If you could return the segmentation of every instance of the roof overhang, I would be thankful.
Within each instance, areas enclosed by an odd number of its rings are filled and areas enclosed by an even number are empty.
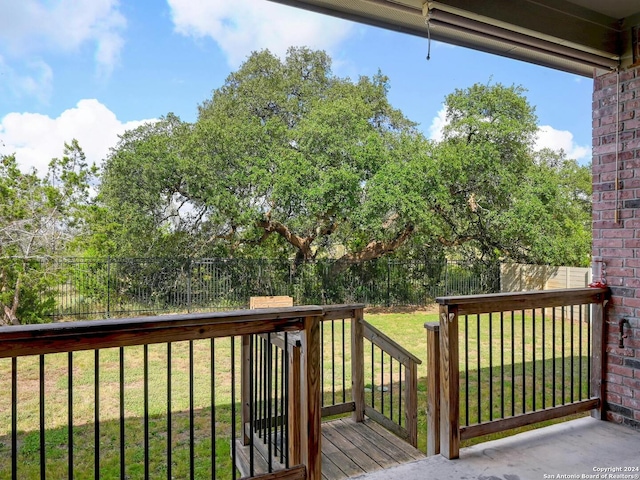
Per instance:
[[[412,0],[272,0],[277,2],[396,31],[492,53],[589,77],[618,68],[640,63],[640,3],[636,0],[572,0],[446,0],[434,1]]]

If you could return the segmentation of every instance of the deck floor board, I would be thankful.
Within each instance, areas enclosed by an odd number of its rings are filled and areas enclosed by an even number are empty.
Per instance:
[[[369,418],[361,423],[354,422],[349,418],[343,418],[322,423],[322,475],[324,480],[342,480],[423,458],[425,455]],[[267,473],[259,471],[267,464],[263,458],[255,461],[256,473]],[[246,461],[248,456],[248,452],[239,453],[239,459]],[[242,473],[246,475],[246,467]]]

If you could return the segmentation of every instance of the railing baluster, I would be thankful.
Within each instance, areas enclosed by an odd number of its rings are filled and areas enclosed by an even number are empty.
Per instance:
[[[553,375],[552,380],[552,406],[556,407],[556,377],[557,379],[556,362],[557,351],[556,348],[556,307],[553,307],[552,314],[552,353],[553,351],[552,364]]]
[[[69,480],[72,480],[74,476],[74,471],[73,467],[74,463],[74,451],[73,432],[74,432],[73,423],[73,353],[68,351],[68,476]]]
[[[394,386],[393,367],[393,363],[394,359],[390,356],[390,370],[389,374],[390,378],[390,385],[389,389],[390,395],[389,401],[390,407],[390,419],[393,420],[393,392]]]
[[[570,306],[570,333],[571,337],[570,346],[570,369],[571,373],[570,396],[571,402],[574,402],[574,341],[574,306]]]
[[[521,312],[522,328],[521,326],[522,342],[522,413],[526,413],[526,364],[525,331],[525,312],[523,309]]]
[[[167,480],[172,480],[172,426],[172,344],[170,341],[167,345]]]
[[[398,423],[402,428],[402,418],[403,392],[403,386],[402,382],[403,372],[403,367],[402,363],[399,363],[399,379],[398,384],[399,382],[398,407]],[[406,400],[406,394],[405,396],[405,402]],[[406,371],[406,366],[405,369]]]
[[[591,361],[592,355],[591,346],[592,342],[591,321],[592,321],[591,314],[591,310],[590,307],[587,311],[587,355],[589,359],[587,363],[587,380],[588,384],[587,389],[590,396],[591,394],[591,387],[592,389],[591,380]]]
[[[94,480],[99,480],[100,476],[100,399],[100,354],[100,350],[96,349],[94,352]]]
[[[283,430],[284,443],[283,447],[283,451],[285,451],[285,467],[290,468],[289,441],[295,441],[295,439],[289,439],[289,388],[290,370],[289,365],[290,365],[288,337],[288,333],[284,331],[284,350],[283,354],[284,368],[284,374],[283,378],[284,384],[284,402],[285,406],[283,410],[285,428]]]
[[[561,335],[562,357],[562,364],[561,373],[562,371],[561,380],[561,392],[562,390],[561,404],[565,404],[566,400],[565,391],[565,350],[566,346],[565,339],[565,308],[563,305],[561,312]]]
[[[11,436],[12,466],[11,473],[12,471],[12,480],[17,480],[18,477],[17,472],[17,460],[18,456],[17,445],[17,400],[17,358],[12,356],[11,363],[11,396],[12,400],[11,409]]]
[[[505,414],[505,392],[504,385],[505,387],[504,366],[504,312],[500,312],[500,350],[501,372],[501,395],[500,393],[501,401],[501,418],[504,418]]]
[[[264,444],[266,444],[267,440],[268,403],[268,373],[269,351],[269,340],[263,338],[262,343],[262,358],[263,362],[262,379],[262,396],[261,400],[262,404],[261,433],[261,437]]]
[[[249,443],[250,447],[249,452],[249,470],[250,476],[255,476],[255,456],[254,433],[254,406],[255,402],[254,393],[254,378],[255,374],[254,361],[254,343],[255,335],[251,335],[249,338],[249,360],[248,364],[249,368],[249,391],[248,395],[249,399],[249,428],[248,426],[249,434]],[[244,430],[245,426],[243,423],[242,427]],[[243,436],[246,434],[243,430]]]
[[[268,450],[268,472],[273,472],[272,435],[273,408],[273,351],[270,332],[267,336],[268,361],[267,368],[267,380],[268,392],[267,396],[268,408],[266,421]]]
[[[195,477],[195,465],[194,458],[195,454],[194,445],[195,434],[194,427],[194,350],[193,340],[189,340],[189,465],[190,479],[193,480]],[[234,377],[232,374],[232,387],[234,383]],[[233,416],[232,421],[235,425],[235,416]],[[235,435],[232,437],[235,445]]]
[[[535,307],[532,311],[532,410],[535,411],[536,409],[536,312]]]
[[[371,388],[371,407],[375,409],[375,379],[374,374],[375,376],[374,354],[375,345],[371,341],[371,377],[372,381]]]
[[[582,324],[583,322],[582,318],[583,310],[583,306],[579,306],[579,319],[578,317],[579,325],[579,370],[578,374],[579,378],[579,399],[585,398],[583,390],[583,377],[582,379],[583,371],[582,367],[583,363],[582,352],[583,332],[583,328]]]
[[[480,334],[481,330],[480,321],[480,316],[479,313],[476,317],[476,335],[477,357],[477,366],[476,364],[477,372],[477,423],[482,423],[482,417],[481,412],[482,408],[482,404],[481,400],[482,396],[481,391],[482,391],[481,368],[481,343]]]
[[[465,425],[469,426],[470,422],[469,414],[470,412],[469,384],[469,320],[468,322],[469,316],[465,314],[464,318],[465,324],[464,354],[465,358]]]
[[[125,480],[126,476],[125,466],[125,413],[124,392],[125,390],[124,385],[125,381],[124,372],[124,347],[119,347],[119,366],[120,370],[119,374],[120,384],[120,406],[119,404],[120,412],[120,474],[121,480]]]
[[[493,316],[491,312],[489,315],[489,421],[493,420],[493,347]]]
[[[335,321],[331,320],[331,362],[332,368],[331,366],[332,378],[332,405],[336,405],[335,384],[335,326]]]
[[[149,371],[148,346],[146,343],[143,347],[143,406],[144,428],[144,436],[143,440],[144,454],[144,476],[145,480],[149,480]]]
[[[280,463],[284,463],[284,441],[286,425],[285,422],[285,410],[286,402],[285,404],[286,374],[286,367],[287,359],[285,354],[286,350],[286,344],[283,343],[283,349],[281,355],[281,365],[280,386],[280,434]]]
[[[511,390],[511,416],[515,416],[515,409],[516,405],[515,396],[516,385],[515,366],[515,312],[511,310],[511,377],[512,381]]]
[[[342,319],[342,402],[345,403],[346,401],[346,353],[345,348],[346,350],[345,331],[345,319]]]
[[[232,476],[233,480],[236,480],[237,476],[237,470],[234,465],[237,465],[237,455],[236,440],[237,436],[236,427],[236,391],[235,361],[235,336],[231,336],[230,343],[230,355],[231,387],[231,435],[232,469]]]
[[[546,408],[546,353],[546,311],[544,307],[542,310],[542,409]]]
[[[385,387],[384,382],[384,352],[382,348],[380,348],[380,358],[381,366],[380,381],[381,403],[381,413],[385,414],[384,413],[384,391]]]
[[[321,406],[324,407],[325,405],[324,393],[325,389],[325,380],[324,376],[325,372],[324,365],[324,323],[322,320],[320,323],[320,356],[321,362],[320,366],[321,394]]]
[[[211,395],[211,442],[212,446],[211,457],[211,466],[212,478],[217,478],[217,468],[216,447],[217,443],[216,432],[216,386],[215,382],[216,368],[215,370],[216,362],[215,343],[215,339],[211,337],[210,344],[211,376],[210,397]],[[253,434],[253,428],[249,429]]]
[[[42,480],[46,479],[46,467],[45,434],[46,430],[45,419],[45,361],[44,355],[39,355],[39,405],[40,451],[40,475]]]

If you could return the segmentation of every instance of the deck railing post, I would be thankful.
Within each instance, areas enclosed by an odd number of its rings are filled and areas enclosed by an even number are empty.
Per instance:
[[[250,335],[242,335],[242,347],[241,380],[241,406],[242,404],[241,419],[243,445],[248,445],[250,442],[250,438],[247,434],[246,426],[250,423],[250,403],[252,400],[250,396],[251,368],[250,359],[251,339]],[[248,427],[253,429],[253,424]]]
[[[460,441],[459,406],[459,373],[458,330],[458,305],[440,305],[440,357],[441,369],[440,386],[441,416],[440,420],[441,434],[441,454],[449,459],[455,459],[459,457]]]
[[[605,385],[604,378],[605,370],[604,366],[605,352],[604,332],[605,320],[605,308],[606,300],[603,299],[600,303],[594,303],[592,306],[591,350],[592,354],[591,359],[591,378],[590,380],[591,390],[590,394],[592,398],[600,398],[599,406],[591,411],[591,417],[599,419],[606,420],[606,414],[603,406],[604,398],[604,389]]]
[[[321,316],[308,316],[303,319],[304,328],[301,332],[302,345],[301,358],[301,377],[302,381],[300,398],[301,402],[301,430],[300,434],[301,456],[302,463],[307,467],[307,480],[321,480],[321,391],[320,344],[321,340],[320,329]]]
[[[352,345],[351,350],[352,386],[352,399],[354,403],[354,411],[352,415],[353,422],[364,422],[365,401],[364,394],[364,341],[363,308],[354,309],[354,313],[351,320],[351,341]]]
[[[427,379],[428,383],[427,390],[427,455],[432,456],[440,453],[440,343],[439,324],[436,322],[425,323],[427,334]]]
[[[418,399],[417,392],[418,374],[417,369],[417,365],[414,361],[409,360],[408,366],[405,366],[405,390],[406,394],[405,399],[405,409],[406,427],[408,435],[408,440],[411,445],[417,448],[418,435],[417,418]]]

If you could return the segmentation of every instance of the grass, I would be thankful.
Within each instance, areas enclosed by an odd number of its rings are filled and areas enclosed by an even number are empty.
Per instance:
[[[461,355],[462,401],[469,399],[469,417],[461,403],[461,423],[477,421],[499,416],[503,405],[507,413],[533,408],[534,367],[537,388],[536,407],[551,406],[553,396],[561,404],[563,384],[566,401],[571,388],[561,378],[563,364],[566,374],[573,368],[575,379],[584,377],[586,345],[579,356],[578,344],[584,345],[586,332],[579,333],[570,321],[555,318],[555,336],[552,317],[537,318],[534,336],[531,317],[515,318],[513,334],[509,317],[503,325],[499,317],[476,316],[461,320]],[[194,393],[193,397],[195,478],[210,478],[214,467],[218,478],[229,478],[231,470],[230,446],[232,410],[231,383],[231,343],[229,339],[217,339],[212,360],[212,341],[193,341]],[[188,478],[190,466],[189,369],[190,342],[178,342],[171,346],[171,466],[167,460],[168,429],[167,406],[167,345],[150,345],[147,350],[148,361],[149,467],[151,478],[166,478],[170,466],[174,478]],[[68,476],[68,406],[69,358],[67,354],[45,355],[44,368],[45,466],[48,478],[62,478]],[[75,352],[72,357],[73,409],[73,458],[75,478],[93,478],[95,422],[95,384],[94,352]],[[38,478],[40,470],[40,443],[39,360],[36,356],[18,359],[18,478]],[[99,364],[100,386],[100,470],[103,478],[114,478],[120,475],[120,349],[100,350]],[[125,389],[124,416],[126,477],[132,479],[144,477],[144,347],[123,348]],[[324,406],[350,400],[351,371],[350,324],[348,320],[324,324],[323,360]],[[368,387],[367,403],[373,403],[388,416],[403,418],[399,368],[365,340],[365,382]],[[426,334],[423,323],[437,320],[437,314],[419,313],[407,314],[367,314],[365,319],[419,358],[426,360]],[[9,459],[11,454],[11,388],[2,387],[0,391],[0,458]],[[427,365],[424,361],[418,368],[418,416],[419,448],[426,448],[426,414]],[[0,381],[7,387],[11,382],[11,360],[0,360]],[[235,341],[236,405],[238,409],[240,342]],[[3,460],[0,464],[0,479],[11,478],[11,462]],[[468,332],[469,356],[464,357],[464,332]],[[212,430],[215,430],[215,459],[211,459]],[[505,381],[505,394],[495,386],[503,377]],[[574,393],[587,387],[583,382],[574,384]],[[514,343],[514,362],[511,370],[511,339]],[[546,359],[543,371],[542,352],[544,347]],[[503,358],[505,368],[495,368]],[[571,337],[574,341],[574,352],[569,347]],[[501,324],[505,340],[500,342]],[[212,402],[216,407],[212,422]],[[494,335],[489,337],[489,325]],[[522,323],[526,328],[522,337]],[[524,345],[524,363],[521,350]]]

